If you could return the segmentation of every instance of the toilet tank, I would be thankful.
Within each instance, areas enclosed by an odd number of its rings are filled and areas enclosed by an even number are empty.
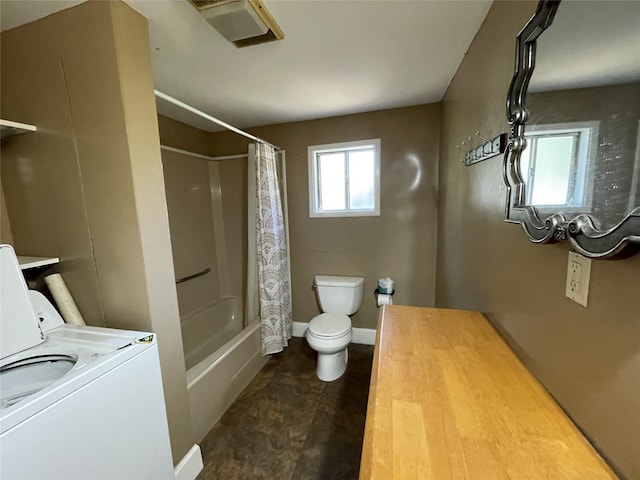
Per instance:
[[[351,315],[357,312],[361,305],[363,294],[364,278],[360,277],[317,275],[314,282],[319,303],[321,308],[324,313],[341,313],[347,315]]]

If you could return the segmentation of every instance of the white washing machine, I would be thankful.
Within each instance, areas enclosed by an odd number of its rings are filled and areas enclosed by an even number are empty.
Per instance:
[[[37,292],[28,291],[11,246],[0,245],[0,478],[4,480],[86,480],[95,479],[168,480],[174,477],[156,339],[154,334],[65,324],[47,299]]]

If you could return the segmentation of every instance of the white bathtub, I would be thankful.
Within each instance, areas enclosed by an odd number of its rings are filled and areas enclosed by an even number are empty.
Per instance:
[[[266,363],[268,357],[263,357],[261,353],[261,333],[260,322],[257,320],[252,322],[244,329],[211,354],[187,370],[188,393],[191,410],[192,425],[196,442],[200,442],[219,419],[226,410]],[[215,315],[228,315],[234,311],[232,299],[215,309]],[[214,323],[223,325],[228,323],[229,318],[217,318]]]
[[[185,363],[188,370],[219,349],[243,330],[243,311],[242,300],[238,297],[229,296],[220,298],[205,306],[188,314],[181,318],[181,329]]]

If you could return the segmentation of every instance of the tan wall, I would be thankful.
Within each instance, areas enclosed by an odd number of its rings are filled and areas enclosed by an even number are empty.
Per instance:
[[[443,103],[443,119],[436,303],[440,307],[473,309],[485,312],[528,366],[614,467],[626,478],[640,478],[640,457],[636,448],[640,429],[640,295],[640,255],[617,261],[593,261],[588,309],[564,297],[568,248],[566,244],[535,245],[527,241],[520,227],[502,222],[506,194],[501,175],[501,158],[494,158],[469,167],[461,166],[456,145],[479,129],[486,137],[506,131],[505,98],[513,70],[515,36],[535,10],[536,2],[500,2],[495,2],[449,88]]]
[[[4,197],[4,192],[2,188],[1,181],[1,167],[0,170],[0,244],[9,244],[13,245],[13,238],[11,230],[10,221],[6,208],[6,203]]]
[[[365,293],[362,309],[352,317],[354,327],[376,328],[377,314],[373,293],[378,278],[388,275],[395,279],[397,292],[394,298],[395,303],[428,306],[434,304],[437,174],[440,109],[438,105],[419,106],[263,127],[251,129],[252,133],[277,145],[286,150],[288,202],[290,226],[293,316],[294,321],[307,322],[320,312],[312,286],[314,274],[333,274],[365,276]],[[381,216],[352,218],[309,218],[308,197],[307,146],[334,143],[381,137]],[[224,132],[211,134],[215,155],[245,153],[247,143],[244,138],[232,133]]]
[[[205,155],[209,153],[210,148],[209,143],[209,138],[208,133],[162,115],[158,115],[158,123],[160,136],[162,145]]]
[[[15,250],[18,254],[60,257],[61,263],[57,268],[62,274],[86,322],[91,325],[104,326],[104,314],[99,292],[98,281],[83,195],[79,162],[64,70],[60,50],[68,47],[56,29],[74,22],[68,15],[56,16],[2,33],[1,74],[2,118],[36,125],[40,131],[5,138],[2,142],[1,170],[3,187]],[[95,27],[97,40],[104,39],[104,21]]]
[[[34,124],[41,128],[38,133],[19,136],[3,145],[2,180],[17,252],[60,256],[63,275],[89,324],[157,332],[174,461],[179,461],[193,444],[170,246],[148,44],[146,20],[123,3],[92,1],[2,34],[2,116]]]
[[[143,305],[144,311],[138,316],[122,321],[120,313],[107,321],[108,326],[142,329],[150,329],[158,334],[159,352],[174,464],[180,461],[193,445],[194,439],[190,416],[173,264],[162,165],[151,65],[147,21],[122,2],[109,2],[113,17],[115,46],[118,62],[119,78],[129,152],[130,168],[134,194],[134,204],[127,204],[125,208],[135,208],[138,222],[136,226],[141,249],[132,253],[141,258],[143,297],[130,299]],[[120,239],[114,249],[110,261],[124,253],[128,245]],[[120,218],[107,218],[112,230],[119,228]],[[120,281],[123,275],[131,275],[124,264],[116,273]],[[113,193],[105,192],[101,205],[106,206]],[[112,296],[109,301],[116,302]]]

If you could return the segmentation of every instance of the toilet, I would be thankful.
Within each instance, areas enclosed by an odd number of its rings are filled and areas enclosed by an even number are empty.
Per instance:
[[[348,346],[352,339],[351,320],[348,316],[357,312],[361,305],[363,295],[364,277],[316,275],[314,283],[317,297],[323,313],[312,319],[306,332],[306,338],[309,345],[312,349],[318,352],[317,369],[317,375],[320,380],[327,382],[333,381],[341,377],[346,370],[348,359]]]

